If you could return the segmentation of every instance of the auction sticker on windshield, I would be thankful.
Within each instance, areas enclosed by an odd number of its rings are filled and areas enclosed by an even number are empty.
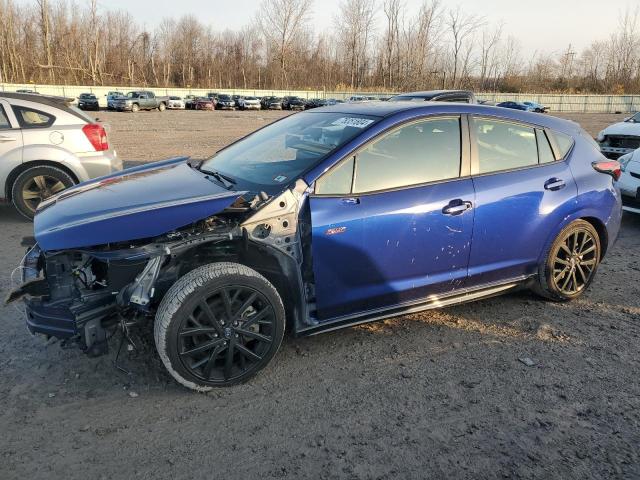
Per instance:
[[[364,128],[370,125],[374,120],[366,118],[348,117],[343,117],[334,121],[331,125],[338,126]]]

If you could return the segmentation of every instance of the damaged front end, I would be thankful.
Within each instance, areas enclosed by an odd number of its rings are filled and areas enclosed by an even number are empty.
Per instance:
[[[23,284],[9,295],[8,302],[24,299],[27,325],[31,333],[37,333],[75,343],[90,356],[102,355],[108,352],[108,339],[120,329],[126,334],[129,327],[153,320],[158,305],[169,288],[182,276],[198,266],[217,261],[237,261],[250,264],[277,283],[280,275],[301,283],[299,267],[302,261],[301,243],[299,238],[298,217],[306,184],[302,182],[293,190],[287,190],[275,198],[260,195],[247,200],[243,196],[215,215],[153,238],[106,244],[98,247],[85,247],[45,251],[37,244],[30,247],[21,264]],[[301,291],[299,286],[288,291]]]
[[[152,314],[158,295],[175,281],[185,265],[174,265],[185,250],[200,242],[214,245],[238,237],[240,231],[236,223],[210,218],[205,221],[158,238],[146,244],[140,242],[132,243],[110,244],[100,248],[43,252],[37,244],[29,249],[22,263],[23,284],[11,293],[7,301],[12,302],[24,297],[27,326],[31,332],[77,342],[79,347],[89,355],[96,356],[107,352],[107,339],[117,328],[119,324],[132,324]]]

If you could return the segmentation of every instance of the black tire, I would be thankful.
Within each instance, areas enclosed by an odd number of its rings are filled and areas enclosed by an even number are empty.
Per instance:
[[[14,182],[11,188],[11,195],[12,201],[19,213],[29,219],[33,219],[37,207],[41,201],[75,184],[76,183],[70,175],[63,170],[52,166],[44,165],[29,168],[20,174]]]
[[[583,220],[576,220],[562,230],[546,252],[545,261],[540,267],[537,281],[533,286],[533,290],[541,296],[547,299],[559,302],[566,302],[577,298],[585,292],[594,279],[602,254],[600,237],[593,225]]]
[[[134,103],[131,108],[131,111],[134,113],[136,113],[140,111],[140,106],[138,104]]]
[[[163,102],[161,102],[158,107],[158,111],[163,112],[165,111],[166,107],[165,103]]]
[[[232,263],[212,263],[198,268],[186,274],[171,287],[160,304],[155,319],[154,334],[157,351],[166,368],[176,381],[188,388],[202,392],[208,391],[215,387],[226,387],[246,382],[268,364],[277,351],[282,341],[285,327],[285,312],[280,295],[271,283],[257,272],[243,265]]]

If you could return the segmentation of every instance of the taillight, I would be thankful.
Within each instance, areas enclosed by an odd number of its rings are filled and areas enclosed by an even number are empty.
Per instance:
[[[620,162],[613,160],[607,160],[605,161],[593,162],[592,165],[595,170],[601,173],[607,174],[612,176],[616,181],[621,177],[622,171]]]
[[[82,129],[87,138],[95,149],[97,151],[104,151],[109,149],[106,132],[102,125],[95,123],[90,124],[86,124]]]

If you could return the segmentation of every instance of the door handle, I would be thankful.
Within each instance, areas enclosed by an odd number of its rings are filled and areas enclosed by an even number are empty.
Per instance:
[[[466,201],[462,201],[461,199],[451,200],[448,205],[443,208],[442,212],[446,215],[459,215],[472,208],[472,202]]]
[[[547,190],[555,191],[560,190],[567,186],[563,179],[555,178],[551,178],[545,182],[544,187]]]
[[[13,142],[17,140],[15,137],[1,136],[0,134],[0,142]]]
[[[341,201],[342,204],[347,205],[356,205],[360,204],[360,199],[358,198],[343,198]]]

